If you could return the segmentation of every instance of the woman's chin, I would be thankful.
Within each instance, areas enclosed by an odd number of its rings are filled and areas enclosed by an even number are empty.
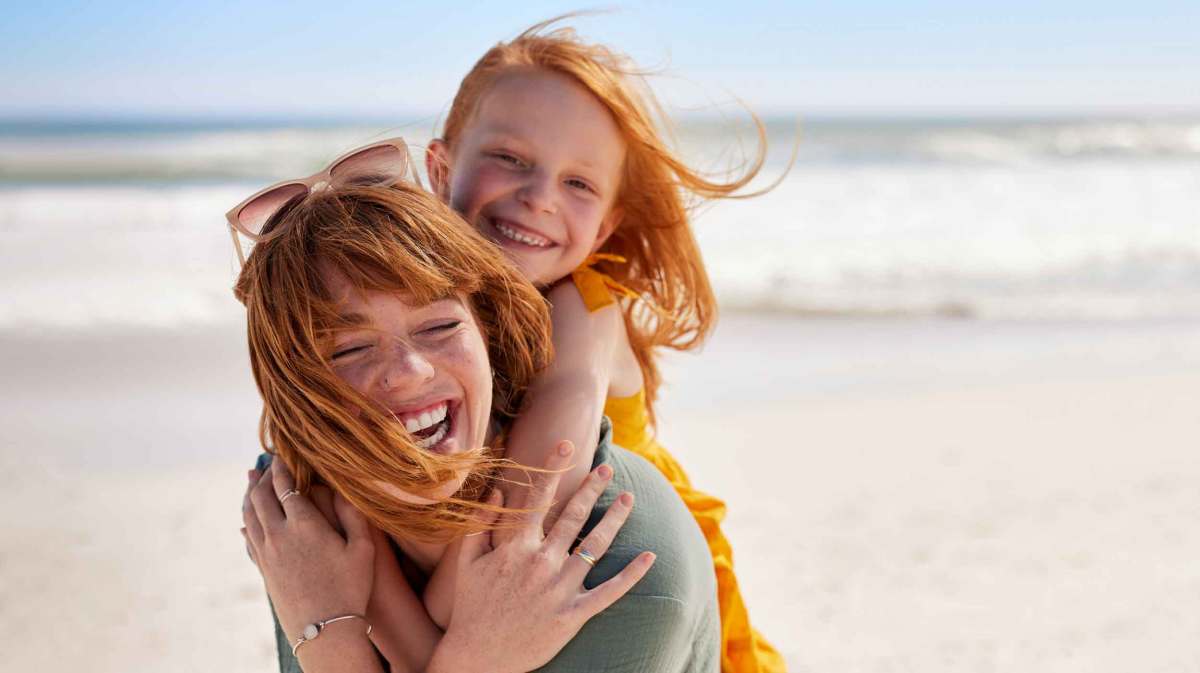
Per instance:
[[[451,480],[429,491],[415,492],[407,491],[385,481],[376,481],[375,484],[386,494],[401,502],[417,505],[431,505],[445,500],[453,495],[462,485],[466,477]]]

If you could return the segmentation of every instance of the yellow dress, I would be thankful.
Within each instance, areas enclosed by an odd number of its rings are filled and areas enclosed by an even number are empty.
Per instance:
[[[721,673],[784,673],[786,669],[783,658],[765,638],[750,625],[747,610],[740,592],[733,568],[732,548],[719,527],[727,509],[722,501],[692,487],[690,480],[678,462],[658,443],[649,429],[644,389],[632,396],[607,398],[604,409],[613,426],[613,442],[645,458],[667,478],[697,521],[706,539],[713,557],[716,576],[721,627]],[[595,311],[614,302],[613,293],[637,296],[607,276],[590,266],[600,259],[624,260],[615,256],[593,255],[571,276],[588,310]]]

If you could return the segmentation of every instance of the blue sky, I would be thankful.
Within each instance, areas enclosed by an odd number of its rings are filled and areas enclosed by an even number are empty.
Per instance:
[[[672,106],[690,109],[728,101],[736,94],[760,112],[869,113],[998,113],[1097,111],[1163,112],[1200,110],[1200,2],[1020,2],[1002,3],[924,2],[771,2],[625,3],[609,14],[573,21],[584,35],[630,53],[642,66],[663,67],[668,74],[654,84]],[[205,1],[175,4],[156,2],[51,2],[12,5],[0,27],[0,116],[75,115],[256,116],[379,116],[435,114],[448,103],[459,79],[487,47],[537,21],[585,5],[559,2],[492,3],[462,2],[440,8],[427,3],[337,1],[272,3]]]

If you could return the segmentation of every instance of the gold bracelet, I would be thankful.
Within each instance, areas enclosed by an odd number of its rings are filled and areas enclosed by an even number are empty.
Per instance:
[[[294,657],[299,647],[304,644],[317,638],[327,625],[336,622],[349,619],[361,619],[366,621],[365,617],[355,614],[348,614],[342,616],[334,617],[329,619],[306,625],[303,630],[301,635],[292,646],[292,653]],[[372,632],[372,626],[368,621],[366,634],[369,636]]]

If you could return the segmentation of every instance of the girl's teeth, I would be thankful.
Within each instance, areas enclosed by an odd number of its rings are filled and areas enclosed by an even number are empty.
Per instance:
[[[549,241],[545,239],[524,234],[504,225],[496,223],[496,227],[505,237],[536,247],[549,247]]]

